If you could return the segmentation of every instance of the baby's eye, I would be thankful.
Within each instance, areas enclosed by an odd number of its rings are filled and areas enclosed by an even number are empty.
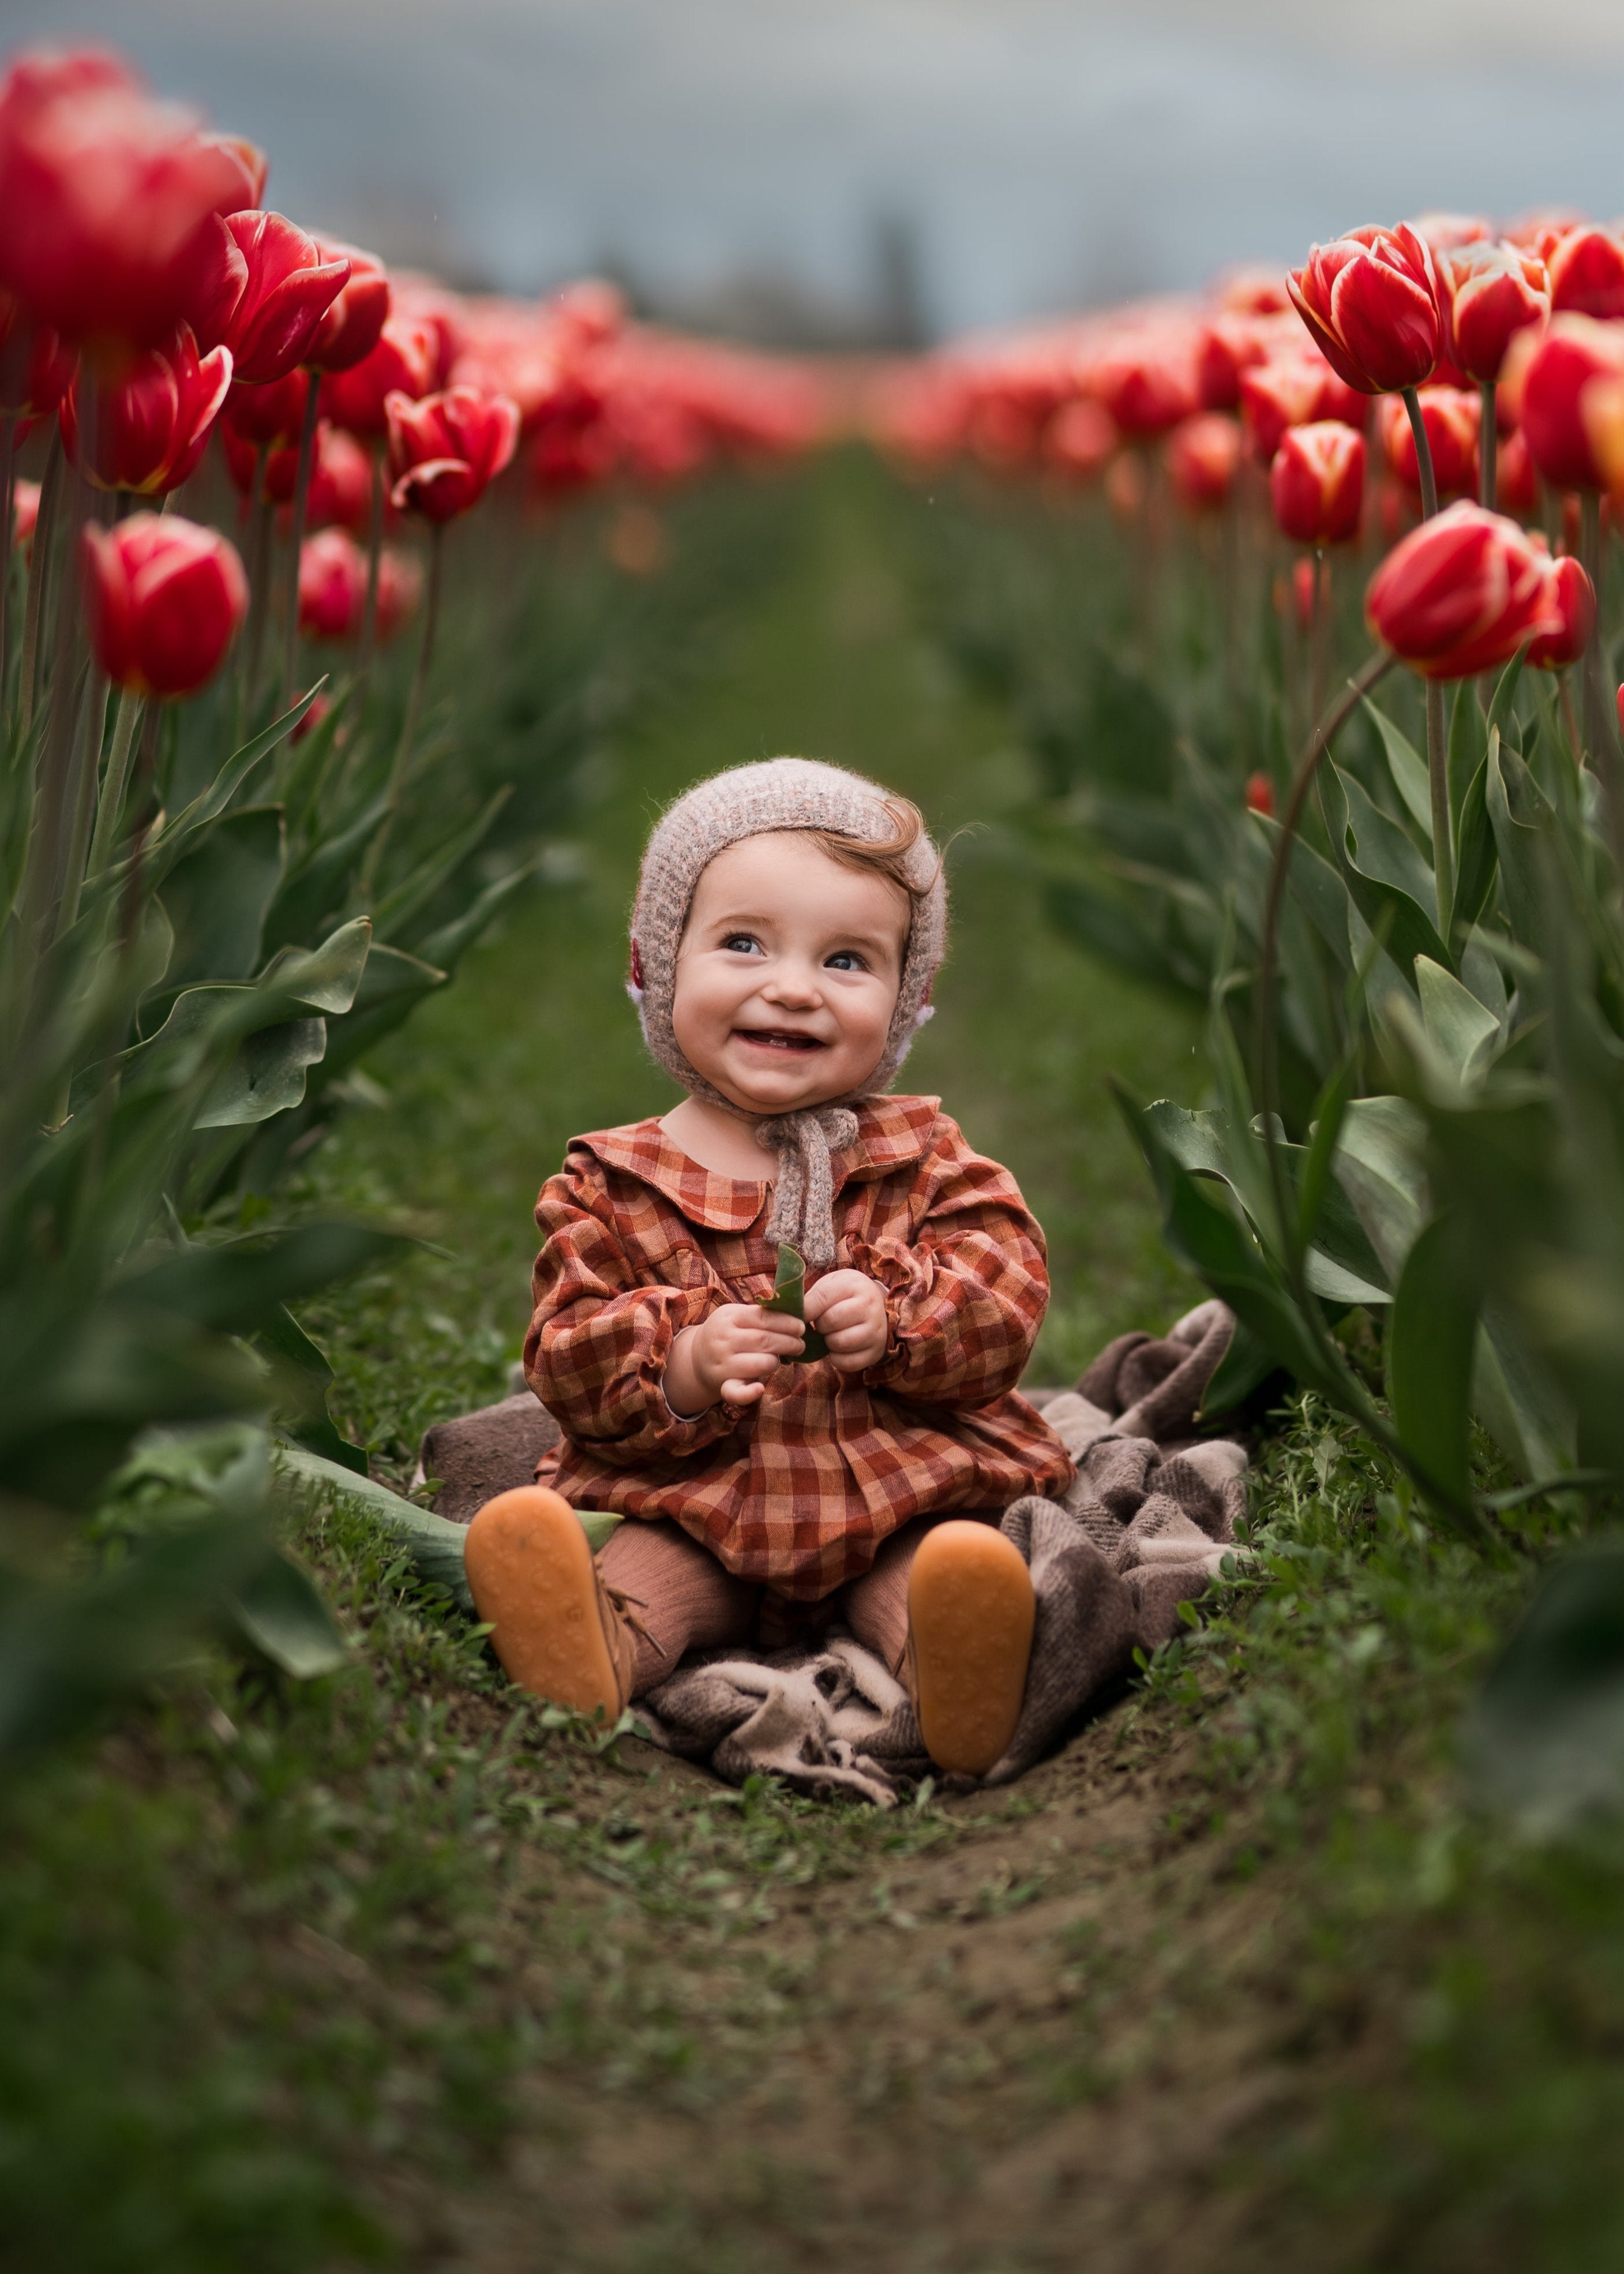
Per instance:
[[[729,935],[721,942],[726,952],[748,953],[759,951],[759,942],[751,935],[741,932]]]
[[[835,953],[826,959],[827,968],[843,970],[867,970],[868,967],[861,953],[853,950],[842,950]]]

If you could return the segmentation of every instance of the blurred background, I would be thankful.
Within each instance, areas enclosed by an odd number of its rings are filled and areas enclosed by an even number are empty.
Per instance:
[[[3,43],[100,37],[275,154],[269,200],[293,215],[467,285],[530,293],[593,267],[620,278],[646,312],[776,344],[900,345],[1148,290],[1188,287],[1240,258],[1284,262],[1341,228],[1446,205],[1509,215],[1538,203],[1578,204],[1602,219],[1623,208],[1624,11],[1605,0],[1365,0],[1357,8],[1312,0],[3,0]]]

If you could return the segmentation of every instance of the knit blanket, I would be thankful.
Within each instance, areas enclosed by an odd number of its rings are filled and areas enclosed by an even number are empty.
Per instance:
[[[1195,1435],[1201,1397],[1233,1336],[1233,1314],[1214,1300],[1181,1318],[1163,1338],[1134,1332],[1111,1342],[1071,1390],[1027,1391],[1071,1454],[1077,1478],[1062,1502],[1028,1495],[1007,1509],[1001,1524],[1031,1568],[1037,1612],[1023,1713],[1008,1750],[982,1781],[1009,1783],[1055,1747],[1095,1701],[1111,1693],[1132,1668],[1136,1650],[1148,1654],[1177,1631],[1182,1604],[1202,1595],[1229,1558],[1244,1559],[1234,1528],[1245,1510],[1246,1453],[1237,1442]],[[751,1774],[771,1774],[810,1795],[851,1794],[888,1808],[927,1775],[967,1788],[970,1780],[944,1780],[930,1766],[906,1689],[876,1657],[837,1627],[820,1645],[771,1653],[731,1650],[694,1656],[635,1707],[651,1740],[740,1785]],[[529,1481],[558,1433],[528,1391],[482,1412],[438,1425],[425,1436],[419,1476],[441,1480],[436,1511],[464,1524],[493,1493]]]

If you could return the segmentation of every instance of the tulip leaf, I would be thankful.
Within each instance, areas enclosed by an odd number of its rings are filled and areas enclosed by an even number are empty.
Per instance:
[[[1500,1021],[1460,982],[1429,958],[1418,957],[1415,965],[1423,1020],[1428,1037],[1462,1082],[1482,1069],[1492,1044],[1500,1035]]]
[[[335,1374],[325,1355],[283,1305],[277,1306],[253,1339],[272,1358],[282,1361],[287,1389],[282,1400],[281,1424],[300,1443],[358,1474],[368,1472],[365,1450],[342,1437],[331,1418],[327,1399]]]
[[[1452,713],[1447,755],[1447,772],[1452,816],[1457,818],[1462,814],[1467,790],[1486,755],[1486,733],[1484,716],[1474,681],[1465,680],[1457,684]]]
[[[525,860],[485,887],[463,912],[416,944],[414,952],[427,964],[453,975],[464,951],[479,937],[508,900],[535,876],[538,858]]]
[[[1515,939],[1526,945],[1538,945],[1542,939],[1545,894],[1539,832],[1553,812],[1522,758],[1498,740],[1491,748],[1486,762],[1485,802],[1497,850],[1505,905]]]
[[[192,1125],[199,1129],[253,1125],[299,1104],[304,1096],[307,1067],[321,1060],[327,1047],[327,1022],[320,1016],[284,1021],[246,1036],[239,1044],[230,1062],[208,1091]]]
[[[362,981],[372,937],[372,919],[361,915],[339,927],[316,949],[307,952],[285,947],[273,959],[261,975],[259,983],[320,1012],[338,1015],[350,1011]]]
[[[1493,885],[1498,862],[1498,853],[1486,802],[1490,764],[1486,757],[1475,771],[1462,805],[1458,831],[1456,886],[1451,922],[1451,937],[1458,937],[1470,929],[1481,916]],[[1499,734],[1495,728],[1490,737],[1491,750],[1498,747]]]
[[[1366,697],[1364,707],[1378,728],[1394,786],[1427,846],[1431,847],[1432,833],[1430,783],[1426,762],[1398,725]]]
[[[1469,1407],[1481,1292],[1470,1263],[1470,1238],[1463,1217],[1447,1209],[1424,1227],[1411,1245],[1397,1284],[1387,1337],[1387,1388],[1396,1428],[1408,1453],[1435,1494],[1456,1511],[1470,1507]]]
[[[1484,1684],[1463,1732],[1463,1753],[1473,1781],[1486,1796],[1516,1817],[1527,1835],[1551,1837],[1594,1811],[1614,1811],[1624,1797],[1624,1544],[1615,1540],[1590,1543],[1561,1558],[1543,1575],[1532,1600]]]
[[[786,1243],[778,1244],[774,1289],[759,1305],[763,1310],[777,1311],[804,1322],[805,1263],[797,1251]],[[801,1364],[827,1357],[827,1343],[819,1333],[808,1328],[802,1349],[786,1362]]]
[[[384,1035],[405,1021],[418,1001],[446,983],[444,971],[398,949],[378,943],[370,949],[350,1012],[331,1022],[327,1060],[328,1077],[342,1073]]]
[[[1483,1306],[1473,1376],[1472,1405],[1518,1475],[1525,1480],[1549,1478],[1575,1466],[1577,1454],[1575,1419],[1573,1411],[1496,1298],[1490,1298]]]
[[[1336,1179],[1354,1208],[1389,1284],[1395,1283],[1429,1205],[1425,1169],[1425,1125],[1418,1111],[1403,1097],[1380,1096],[1352,1100],[1344,1116],[1333,1166]]]
[[[295,728],[325,682],[319,682],[286,712],[236,751],[224,764],[211,785],[154,835],[143,858],[147,877],[155,883],[177,862],[192,837],[222,814],[250,772]]]
[[[222,817],[168,872],[162,886],[162,904],[175,929],[175,945],[169,973],[169,983],[177,989],[200,982],[247,981],[259,963],[263,918],[279,884],[283,857],[282,811],[279,805],[245,807]]]
[[[1506,666],[1500,678],[1490,708],[1486,722],[1489,737],[1509,734],[1515,717],[1515,704],[1528,652],[1526,643]]]
[[[1413,987],[1413,967],[1416,955],[1425,954],[1448,968],[1454,964],[1425,907],[1432,891],[1432,872],[1403,830],[1374,805],[1359,783],[1329,764],[1320,772],[1321,805],[1331,843],[1342,865],[1350,892],[1371,930],[1380,937],[1385,925],[1386,946],[1401,973]]]
[[[282,1672],[299,1681],[334,1672],[348,1660],[348,1645],[312,1579],[280,1552],[272,1550],[225,1601],[234,1623],[246,1639]]]
[[[512,794],[512,785],[503,785],[476,816],[460,830],[455,832],[408,877],[377,903],[372,915],[380,935],[399,940],[413,915],[423,910],[462,861],[482,843]]]

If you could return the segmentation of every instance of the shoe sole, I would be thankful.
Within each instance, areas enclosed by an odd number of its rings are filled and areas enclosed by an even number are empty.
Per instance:
[[[492,1624],[491,1644],[508,1676],[521,1690],[590,1716],[600,1708],[611,1722],[620,1711],[620,1686],[603,1624],[592,1551],[575,1512],[558,1494],[541,1487],[528,1487],[505,1491],[481,1508],[469,1526],[465,1547],[465,1571],[480,1619]]]
[[[981,1776],[1002,1756],[1014,1734],[1023,1702],[1034,1619],[1034,1599],[1028,1569],[1014,1544],[989,1525],[954,1519],[935,1527],[920,1545],[910,1571],[908,1606],[916,1710],[925,1746],[932,1760],[944,1771]]]

